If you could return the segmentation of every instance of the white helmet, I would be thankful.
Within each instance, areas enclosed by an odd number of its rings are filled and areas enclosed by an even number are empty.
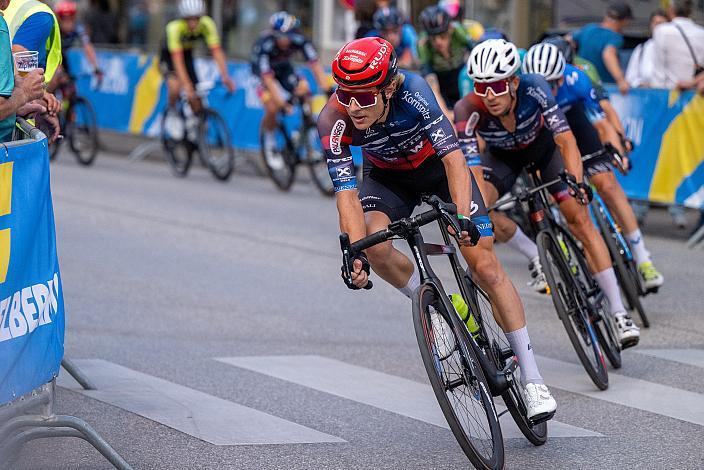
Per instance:
[[[204,0],[180,0],[178,7],[178,15],[180,18],[197,17],[202,16],[206,14],[206,6]]]
[[[524,58],[522,69],[524,73],[534,73],[542,75],[548,81],[556,80],[562,77],[565,71],[566,63],[563,53],[554,44],[546,43],[540,43],[531,47]]]
[[[509,78],[517,72],[520,67],[520,58],[516,47],[513,43],[500,39],[491,39],[480,43],[472,49],[467,65],[468,75],[476,82],[491,82]]]

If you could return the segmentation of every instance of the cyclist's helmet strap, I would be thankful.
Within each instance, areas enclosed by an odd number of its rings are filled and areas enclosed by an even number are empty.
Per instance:
[[[393,46],[386,40],[376,37],[368,37],[351,41],[340,49],[332,63],[332,74],[336,83],[347,88],[370,88],[374,87],[385,88],[398,73],[397,59]]]
[[[520,57],[517,49],[515,45],[502,39],[490,39],[479,44],[472,49],[467,64],[468,75],[476,82],[492,82],[510,78],[515,75],[521,65]]]
[[[523,62],[522,67],[524,73],[534,73],[542,75],[546,80],[551,81],[556,80],[562,77],[566,66],[564,58],[561,51],[554,44],[540,43],[531,47],[527,52]]]
[[[380,32],[387,29],[397,28],[404,24],[404,18],[396,8],[392,7],[379,8],[374,14],[373,21],[374,28]]]
[[[436,35],[448,31],[450,24],[450,16],[444,9],[436,5],[434,6],[429,6],[422,11],[419,18],[424,30],[430,35]]]

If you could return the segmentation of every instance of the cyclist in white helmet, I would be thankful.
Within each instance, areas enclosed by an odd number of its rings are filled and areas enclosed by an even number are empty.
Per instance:
[[[590,188],[583,182],[583,167],[577,143],[563,112],[559,107],[548,83],[542,75],[534,74],[516,75],[521,65],[516,46],[502,39],[484,41],[472,50],[468,63],[468,73],[474,81],[474,91],[462,99],[455,107],[455,126],[469,166],[478,177],[482,174],[488,184],[484,185],[484,199],[489,206],[494,204],[500,196],[509,192],[522,170],[539,171],[544,181],[555,180],[564,169],[575,177],[580,189],[578,194],[571,194],[564,183],[555,184],[548,188],[558,204],[573,234],[582,242],[594,277],[608,299],[611,311],[615,318],[622,347],[634,346],[639,341],[639,330],[630,319],[622,302],[619,287],[607,247],[592,222],[586,206],[589,200]],[[505,235],[502,240],[525,254],[534,263],[538,263],[538,253],[534,243],[521,232],[521,238],[513,226],[501,227],[502,219],[492,218],[498,233]]]
[[[206,15],[206,6],[204,0],[181,0],[178,5],[178,18],[168,23],[166,27],[166,37],[161,51],[160,62],[161,70],[166,80],[168,93],[168,107],[173,109],[183,89],[193,110],[197,113],[201,107],[200,99],[196,93],[196,87],[198,80],[194,65],[193,50],[199,41],[203,41],[210,50],[219,70],[222,82],[229,92],[233,92],[236,87],[227,70],[226,58],[221,46],[220,39],[215,23],[211,17]]]

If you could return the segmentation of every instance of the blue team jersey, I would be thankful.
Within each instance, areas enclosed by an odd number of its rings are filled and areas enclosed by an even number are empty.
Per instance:
[[[480,156],[477,136],[481,136],[491,151],[507,152],[518,151],[526,148],[536,140],[545,127],[555,135],[571,130],[564,115],[553,96],[549,85],[542,75],[535,74],[522,74],[516,94],[517,102],[515,109],[516,129],[512,132],[504,127],[499,118],[491,115],[479,96],[471,93],[455,105],[455,125],[467,163],[471,166],[479,164]]]
[[[559,88],[556,96],[556,100],[563,112],[569,111],[572,106],[577,103],[583,104],[586,113],[589,119],[592,123],[599,121],[605,118],[604,112],[597,99],[597,94],[589,77],[586,73],[573,65],[567,63],[564,74],[564,82]]]
[[[358,130],[354,125],[345,108],[332,96],[319,116],[317,126],[323,149],[326,154],[329,171],[336,191],[357,189],[356,173],[349,146],[360,146],[365,157],[375,167],[389,170],[408,171],[418,168],[421,164],[431,158],[441,158],[453,151],[460,148],[452,124],[442,112],[428,84],[421,76],[405,71],[399,71],[405,80],[389,102],[389,110],[386,120],[382,123],[378,123],[365,130]]]
[[[413,58],[417,60],[418,56],[417,46],[418,38],[416,30],[412,25],[407,23],[402,25],[401,30],[401,37],[400,44],[393,49],[399,58],[409,49]],[[364,37],[383,37],[382,33],[376,29],[372,29],[367,32]]]

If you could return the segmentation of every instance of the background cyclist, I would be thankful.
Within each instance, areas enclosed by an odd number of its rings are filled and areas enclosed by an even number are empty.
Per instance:
[[[418,60],[417,47],[417,34],[413,26],[409,24],[401,13],[394,7],[385,7],[377,10],[373,17],[374,30],[370,31],[367,35],[367,37],[377,36],[385,39],[393,45],[398,59],[399,68],[410,68],[415,66]]]
[[[398,71],[392,45],[380,38],[364,38],[350,42],[339,51],[332,65],[333,77],[339,86],[319,117],[318,128],[335,189],[341,230],[349,234],[353,242],[370,233],[387,228],[391,221],[410,216],[424,194],[434,194],[457,205],[460,220],[466,229],[460,240],[461,251],[478,281],[487,291],[495,307],[494,313],[519,361],[529,417],[535,418],[551,416],[557,407],[538,370],[530,343],[522,303],[514,287],[499,262],[493,249],[493,235],[481,194],[469,172],[451,123],[440,109],[429,86],[420,76],[404,71]],[[421,283],[416,266],[389,241],[372,247],[354,261],[351,289],[366,286],[370,264],[378,275],[409,297]],[[351,145],[362,147],[366,162],[362,189],[358,191],[356,174],[350,150]],[[471,215],[482,235],[476,247],[469,247],[468,234],[475,226],[468,220]]]
[[[270,17],[270,29],[253,44],[252,57],[252,72],[260,78],[259,95],[265,111],[261,126],[264,131],[264,145],[272,150],[276,144],[274,132],[277,114],[282,111],[288,114],[292,111],[292,105],[287,101],[288,95],[294,95],[307,101],[312,93],[308,81],[296,72],[291,62],[291,56],[301,52],[311,69],[320,90],[328,91],[327,78],[319,61],[317,52],[311,41],[297,31],[299,19],[281,10]]]
[[[639,329],[633,324],[622,303],[619,287],[606,245],[591,221],[586,205],[589,188],[583,181],[582,161],[576,142],[563,113],[559,108],[545,79],[537,74],[516,75],[521,65],[517,47],[503,40],[488,40],[475,47],[470,56],[468,70],[474,81],[474,92],[462,99],[456,106],[455,124],[469,165],[481,164],[484,168],[486,183],[484,198],[488,205],[494,204],[499,196],[509,192],[523,168],[540,172],[544,181],[553,180],[566,168],[576,179],[581,188],[576,198],[570,197],[565,184],[559,183],[548,188],[557,202],[571,230],[584,246],[587,259],[596,279],[609,301],[611,312],[615,317],[621,342],[624,347],[636,345],[639,339]],[[480,152],[478,135],[485,143],[485,152]],[[498,227],[504,233],[510,233],[511,228]],[[538,256],[537,250],[528,257],[533,258]],[[534,246],[533,242],[524,235],[527,241]],[[497,226],[501,220],[493,219]]]
[[[81,22],[77,21],[77,4],[72,1],[62,1],[56,4],[55,11],[59,23],[61,34],[62,58],[62,62],[61,66],[65,75],[71,76],[70,64],[68,59],[67,50],[78,46],[82,47],[86,58],[93,69],[94,74],[99,84],[103,77],[103,73],[99,66],[96,53],[89,36],[85,27]]]

